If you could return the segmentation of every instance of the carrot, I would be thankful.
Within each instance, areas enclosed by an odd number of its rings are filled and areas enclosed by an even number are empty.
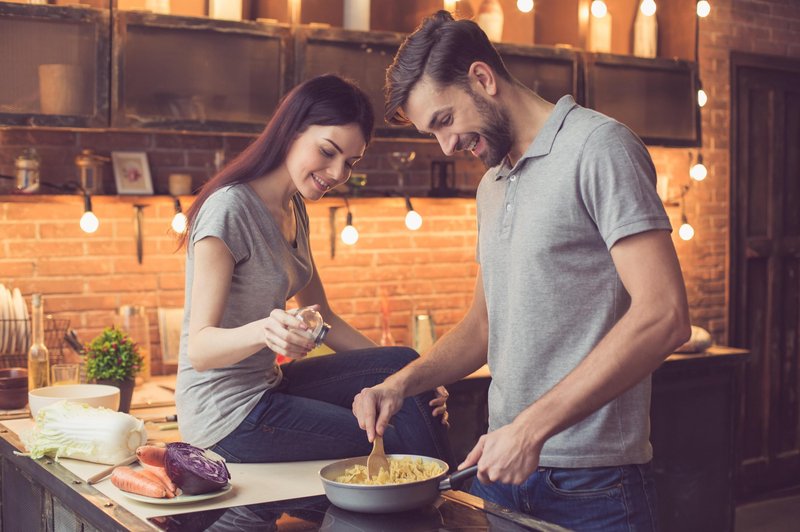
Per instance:
[[[161,467],[163,468],[165,464],[166,447],[159,447],[152,445],[145,445],[137,448],[136,455],[140,462],[144,464]]]
[[[175,498],[175,492],[169,489],[164,482],[153,470],[149,470],[145,468],[146,469],[134,470],[144,476],[157,483],[165,489],[166,497],[169,498]]]
[[[165,468],[143,464],[144,469],[153,473],[159,478],[162,484],[164,484],[168,491],[174,494],[178,493],[177,492],[177,487],[167,474]]]
[[[154,481],[129,467],[125,466],[114,468],[111,477],[112,484],[123,491],[156,498],[166,498],[166,488],[159,482]]]

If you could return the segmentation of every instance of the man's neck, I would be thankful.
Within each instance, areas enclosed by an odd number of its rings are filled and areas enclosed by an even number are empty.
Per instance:
[[[513,113],[510,105],[507,107],[514,141],[511,150],[507,156],[512,167],[516,164],[537,136],[552,113],[555,105],[545,100],[529,89],[515,84],[507,91],[510,97],[505,100],[513,103]]]

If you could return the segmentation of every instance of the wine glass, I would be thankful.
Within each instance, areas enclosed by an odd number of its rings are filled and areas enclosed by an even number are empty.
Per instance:
[[[399,177],[398,181],[398,185],[401,190],[404,186],[404,172],[416,158],[416,152],[412,150],[406,151],[393,151],[388,153],[388,159],[389,163],[394,170],[398,172]]]

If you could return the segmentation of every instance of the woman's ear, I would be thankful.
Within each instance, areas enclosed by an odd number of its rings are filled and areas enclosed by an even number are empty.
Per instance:
[[[496,96],[498,88],[496,76],[492,68],[487,63],[480,61],[476,61],[471,64],[468,73],[470,79],[478,85],[488,96]]]

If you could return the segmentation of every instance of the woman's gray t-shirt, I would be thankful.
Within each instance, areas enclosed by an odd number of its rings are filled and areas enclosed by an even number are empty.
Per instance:
[[[265,205],[252,188],[245,183],[221,188],[208,197],[201,208],[193,225],[189,240],[186,264],[184,315],[176,391],[176,403],[181,435],[184,441],[200,447],[210,447],[232,432],[244,419],[260,399],[265,391],[278,385],[282,377],[273,352],[266,347],[232,366],[198,372],[191,366],[188,356],[188,331],[190,316],[194,267],[193,244],[207,237],[219,238],[227,247],[235,262],[230,289],[220,324],[220,328],[234,328],[267,317],[274,308],[284,309],[287,301],[308,284],[312,275],[312,263],[309,245],[308,218],[302,198],[295,194],[294,202],[297,224],[296,241],[294,246],[286,241]]]

